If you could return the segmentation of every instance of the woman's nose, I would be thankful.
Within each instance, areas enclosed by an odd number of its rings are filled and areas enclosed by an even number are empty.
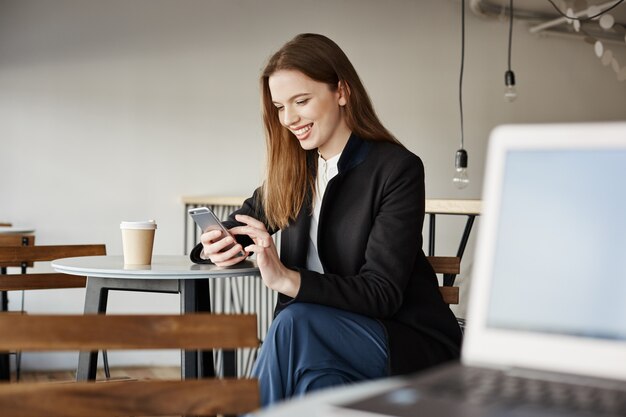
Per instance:
[[[289,126],[294,124],[298,120],[298,116],[296,112],[291,108],[287,106],[285,106],[283,110],[283,123],[285,126]]]

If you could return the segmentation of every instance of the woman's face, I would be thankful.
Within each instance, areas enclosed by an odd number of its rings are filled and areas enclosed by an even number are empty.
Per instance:
[[[304,150],[318,149],[325,159],[335,156],[342,151],[351,133],[346,124],[341,107],[346,105],[347,100],[343,88],[338,88],[333,92],[326,83],[315,81],[297,70],[278,70],[269,77],[268,83],[273,103],[278,110],[278,116],[281,124],[291,131]]]

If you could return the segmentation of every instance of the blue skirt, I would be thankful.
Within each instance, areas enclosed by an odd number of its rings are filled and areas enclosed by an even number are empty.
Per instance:
[[[384,327],[376,320],[357,314],[317,304],[293,303],[280,312],[272,323],[253,369],[252,376],[258,378],[261,392],[261,405],[265,407],[281,400],[323,388],[389,376],[388,355],[388,346]]]

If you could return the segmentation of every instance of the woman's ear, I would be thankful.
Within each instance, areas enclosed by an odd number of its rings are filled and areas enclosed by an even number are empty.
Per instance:
[[[348,103],[348,99],[350,92],[349,87],[345,81],[339,81],[338,84],[339,101],[338,102],[340,106],[344,106]]]

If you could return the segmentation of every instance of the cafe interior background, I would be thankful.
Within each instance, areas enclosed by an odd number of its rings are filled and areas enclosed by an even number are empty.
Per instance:
[[[0,0],[0,220],[34,227],[38,244],[105,243],[109,254],[121,254],[120,221],[155,219],[158,224],[154,254],[183,254],[184,208],[181,197],[194,195],[247,196],[262,182],[265,149],[260,113],[258,77],[268,57],[294,35],[304,32],[324,33],[338,43],[355,65],[384,124],[426,164],[426,198],[480,199],[488,135],[494,126],[506,123],[626,120],[626,39],[602,42],[612,59],[599,55],[593,42],[577,36],[529,32],[529,22],[515,19],[512,29],[511,67],[516,77],[517,100],[509,103],[503,99],[508,57],[508,0],[470,1],[466,2],[463,92],[464,146],[469,156],[469,186],[460,190],[453,185],[455,151],[460,147],[459,87],[462,35],[462,3],[457,0]],[[179,308],[178,295],[113,291],[109,296],[109,312],[177,313]],[[25,309],[30,312],[77,313],[83,311],[84,289],[30,292],[25,295]],[[454,255],[466,219],[447,215],[437,221],[437,255]],[[110,352],[110,364],[178,364],[179,352]],[[76,365],[75,353],[23,354],[22,369],[69,369]],[[461,287],[461,303],[454,312],[464,318],[478,219],[462,262],[462,272],[456,281]],[[515,2],[550,12],[548,0],[529,0]],[[10,309],[20,308],[21,294],[11,294]],[[614,12],[626,15],[622,4]],[[480,6],[494,6],[480,14]]]

